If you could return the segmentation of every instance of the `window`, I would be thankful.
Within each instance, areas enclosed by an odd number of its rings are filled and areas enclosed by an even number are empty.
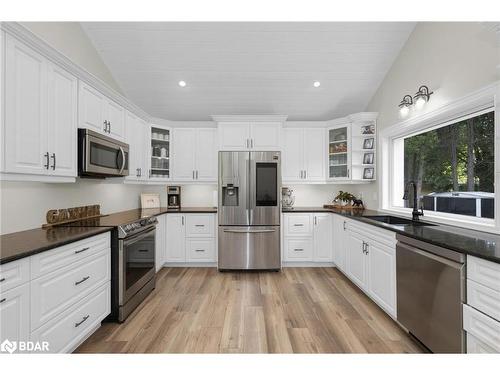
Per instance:
[[[402,199],[404,188],[409,181],[415,181],[418,199],[425,211],[433,211],[450,215],[462,215],[486,219],[494,219],[494,181],[495,177],[494,156],[494,143],[495,137],[494,112],[489,110],[456,120],[413,135],[393,139],[394,165],[392,204],[396,207],[413,207],[413,198],[410,193],[408,201]]]

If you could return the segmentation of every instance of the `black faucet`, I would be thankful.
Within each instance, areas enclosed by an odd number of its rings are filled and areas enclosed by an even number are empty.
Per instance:
[[[419,221],[419,216],[423,216],[424,215],[423,210],[423,208],[418,209],[418,205],[417,188],[416,183],[413,181],[409,181],[405,186],[405,188],[403,198],[404,200],[408,200],[409,192],[409,186],[413,186],[413,205],[412,216],[412,220],[417,221]]]

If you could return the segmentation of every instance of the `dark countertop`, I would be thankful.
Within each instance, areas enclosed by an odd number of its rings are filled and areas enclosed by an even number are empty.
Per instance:
[[[52,227],[54,228],[41,229],[41,228],[6,234],[0,236],[0,264],[5,263],[19,259],[74,242],[99,234],[110,231],[113,228],[105,227]]]
[[[7,234],[0,236],[0,264],[2,264],[29,256],[89,237],[112,230],[116,226],[127,224],[146,217],[156,216],[171,213],[216,213],[218,208],[208,207],[188,207],[176,210],[163,207],[154,209],[135,209],[113,213],[98,218],[83,220],[68,224],[45,229],[40,228]]]
[[[396,226],[372,220],[366,216],[385,215],[404,217],[400,215],[391,214],[374,210],[349,210],[327,209],[320,207],[297,207],[292,210],[283,210],[283,212],[331,212],[362,222],[395,232],[400,234],[439,246],[459,252],[486,259],[500,264],[500,235],[447,225],[438,224],[433,226]]]

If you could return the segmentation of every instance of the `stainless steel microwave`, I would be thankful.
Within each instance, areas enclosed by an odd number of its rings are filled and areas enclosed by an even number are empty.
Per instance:
[[[127,176],[129,173],[129,145],[98,133],[87,129],[78,129],[78,166],[79,176],[86,177],[96,177],[98,178]]]

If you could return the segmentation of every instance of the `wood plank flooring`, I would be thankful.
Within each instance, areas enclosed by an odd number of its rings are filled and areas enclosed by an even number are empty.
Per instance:
[[[279,272],[220,273],[214,268],[164,268],[157,275],[156,288],[123,324],[105,323],[77,349],[77,353],[419,353],[423,350],[387,315],[344,276],[334,268],[286,268]]]

